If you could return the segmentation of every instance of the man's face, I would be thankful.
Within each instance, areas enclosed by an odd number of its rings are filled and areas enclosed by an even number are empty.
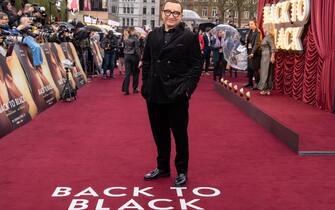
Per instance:
[[[256,25],[254,21],[249,21],[249,25],[250,29],[254,30],[255,28],[256,30]]]
[[[179,24],[181,22],[182,16],[181,6],[179,4],[175,3],[167,2],[162,12],[162,18],[165,25],[169,28],[173,28]]]
[[[8,16],[3,16],[0,20],[0,24],[3,25],[7,25],[9,21]]]

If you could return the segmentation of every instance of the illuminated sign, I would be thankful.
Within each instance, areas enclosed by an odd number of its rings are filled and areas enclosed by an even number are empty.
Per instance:
[[[285,0],[287,1],[282,1],[276,4],[266,5],[263,10],[264,24],[274,24],[275,28],[275,41],[277,49],[290,50],[302,51],[303,49],[301,38],[302,33],[305,25],[308,22],[310,14],[310,0]]]

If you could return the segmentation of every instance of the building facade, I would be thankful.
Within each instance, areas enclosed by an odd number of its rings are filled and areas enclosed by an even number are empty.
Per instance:
[[[160,0],[109,0],[108,5],[108,11],[110,19],[112,19],[119,22],[121,26],[125,27],[128,26],[134,26],[154,28],[160,25],[159,13],[160,5]]]
[[[85,16],[90,16],[94,18],[99,22],[108,23],[109,16],[108,13],[108,0],[80,0],[78,1],[79,5],[79,11],[75,13],[69,12],[68,15],[69,19],[73,19],[75,18],[84,22]]]
[[[193,10],[199,14],[203,18],[208,20],[208,22],[227,23],[229,22],[240,27],[247,25],[250,19],[257,17],[257,12],[258,0],[181,0],[185,9]]]

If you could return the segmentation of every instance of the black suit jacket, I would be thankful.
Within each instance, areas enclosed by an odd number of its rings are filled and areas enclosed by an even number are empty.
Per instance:
[[[254,31],[253,33],[250,29],[246,36],[246,46],[248,49],[248,54],[256,54],[261,52],[261,47],[262,35],[259,29],[256,29],[255,33]],[[251,51],[248,47],[248,46],[250,43],[252,48]]]
[[[147,101],[158,103],[170,103],[182,98],[188,97],[189,98],[194,91],[201,76],[201,51],[198,36],[185,28],[183,22],[177,26],[170,40],[167,44],[164,44],[164,26],[155,29],[148,34],[147,41],[144,50],[143,56],[142,81],[143,79],[142,94]]]
[[[248,59],[248,67],[252,69],[257,70],[260,68],[261,56],[261,49],[262,35],[260,30],[258,29],[254,32],[252,32],[252,30],[249,31],[246,37],[246,46],[248,49],[248,55],[253,54],[253,57]],[[249,45],[251,45],[251,49],[250,50]]]

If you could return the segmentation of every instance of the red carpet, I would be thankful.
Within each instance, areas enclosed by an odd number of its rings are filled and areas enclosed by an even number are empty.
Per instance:
[[[120,91],[121,87],[121,77],[111,81],[96,79],[79,91],[79,99],[73,103],[60,103],[41,114],[32,122],[0,140],[0,210],[68,210],[72,199],[86,199],[90,202],[87,209],[96,209],[97,199],[104,199],[103,210],[109,209],[114,210],[119,208],[132,198],[145,209],[149,209],[148,202],[155,199],[169,199],[174,202],[156,202],[157,206],[165,207],[172,206],[176,209],[181,209],[180,202],[188,202],[193,200],[193,204],[207,210],[236,209],[314,209],[330,210],[335,208],[335,157],[300,157],[293,153],[289,148],[259,126],[213,90],[213,85],[210,79],[203,79],[190,103],[190,155],[189,182],[181,198],[170,188],[175,176],[175,171],[172,177],[150,182],[143,181],[143,175],[155,166],[155,149],[151,135],[144,101],[140,95],[123,96]],[[221,195],[214,197],[201,197],[191,192],[196,187],[211,187],[221,190]],[[72,187],[72,195],[65,197],[51,197],[56,187]],[[114,193],[127,193],[125,197],[109,197],[103,194],[103,190],[110,187],[126,187],[127,190],[115,190]],[[154,187],[146,192],[155,196],[150,198],[145,195],[133,196],[132,192],[134,187]],[[92,187],[99,197],[87,196],[73,197],[78,193],[88,187]],[[211,190],[201,190],[202,194],[211,194]]]
[[[299,144],[300,151],[335,151],[335,115],[312,106],[296,100],[288,96],[281,94],[276,91],[273,91],[270,97],[260,95],[258,91],[251,91],[252,95],[252,99],[250,102],[264,112],[268,114],[299,134],[300,138],[300,146]],[[244,73],[240,73],[237,78],[226,78],[241,87],[248,81]]]

